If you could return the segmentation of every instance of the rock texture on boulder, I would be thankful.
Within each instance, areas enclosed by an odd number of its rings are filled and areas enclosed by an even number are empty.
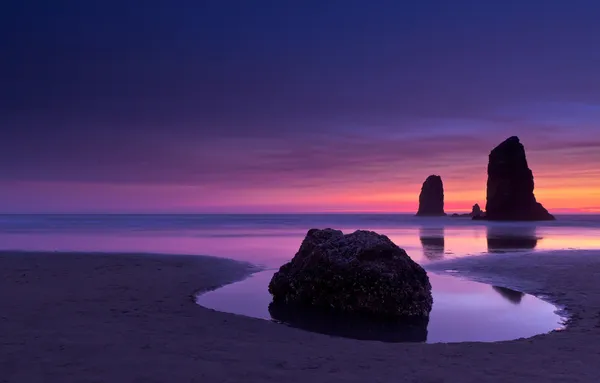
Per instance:
[[[442,178],[438,175],[430,175],[423,184],[419,197],[419,207],[416,216],[445,216],[444,207],[444,192]]]
[[[428,317],[432,307],[431,286],[426,271],[387,237],[374,232],[360,230],[346,236],[340,230],[326,229],[310,229],[307,234],[299,250],[291,261],[282,266],[274,275],[269,285],[269,291],[273,297],[273,304],[295,305],[326,310],[332,312],[354,314],[393,319],[402,319],[420,317]]]
[[[487,188],[486,220],[495,220],[531,221],[544,220],[552,220],[556,219],[536,200],[534,194],[534,177],[527,163],[524,146],[520,142],[518,137],[514,136],[509,138],[492,150],[489,156]]]

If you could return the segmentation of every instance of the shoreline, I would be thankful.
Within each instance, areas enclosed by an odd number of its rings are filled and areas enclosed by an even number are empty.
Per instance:
[[[460,272],[457,276],[516,289],[532,295],[541,295],[567,308],[572,317],[566,329],[525,339],[490,343],[483,342],[419,344],[360,341],[311,333],[263,320],[214,311],[197,305],[189,297],[247,277],[258,267],[236,261],[203,256],[140,254],[29,252],[2,252],[0,258],[0,351],[6,357],[0,362],[1,380],[8,382],[175,382],[179,381],[200,382],[234,381],[257,382],[331,382],[398,381],[400,376],[407,382],[496,382],[516,381],[539,382],[594,382],[600,374],[600,348],[600,251],[564,251],[507,255],[503,254],[455,259],[428,264],[425,269],[433,271],[450,268]]]
[[[442,276],[448,276],[479,283],[494,287],[501,287],[509,289],[532,296],[552,305],[557,309],[555,313],[565,321],[561,323],[565,328],[551,331],[564,331],[571,323],[572,315],[568,308],[564,305],[555,296],[537,292],[533,292],[523,289],[523,284],[514,278],[501,277],[492,273],[489,274],[472,272],[467,265],[461,265],[460,258],[434,262],[423,266],[427,272]],[[495,255],[472,255],[464,258],[475,258],[493,256]],[[451,266],[459,268],[444,269],[444,266]],[[546,334],[537,334],[536,336]],[[543,252],[546,254],[551,252]],[[518,256],[523,254],[515,254]],[[600,250],[597,254],[600,255]]]
[[[518,258],[535,256],[548,257],[567,257],[571,256],[582,257],[600,257],[600,250],[554,250],[543,252],[529,252],[501,254],[492,254],[469,256],[444,260],[430,263],[424,266],[427,271],[441,275],[452,276],[493,286],[500,286],[534,296],[551,304],[558,309],[557,314],[565,319],[564,328],[556,331],[566,331],[579,317],[578,308],[570,306],[561,300],[562,294],[545,290],[541,281],[521,276],[502,275],[502,264],[508,262],[520,262]],[[547,334],[537,334],[541,336]]]
[[[221,258],[213,257],[214,258],[227,260],[242,264],[246,269],[246,274],[238,279],[223,284],[211,286],[210,288],[196,290],[189,295],[190,300],[196,305],[208,310],[214,311],[218,311],[209,308],[198,304],[197,299],[200,295],[214,291],[219,289],[230,284],[241,282],[251,277],[255,274],[261,272],[270,270],[260,265],[235,260],[226,258]],[[210,257],[212,256],[202,256],[205,257]]]

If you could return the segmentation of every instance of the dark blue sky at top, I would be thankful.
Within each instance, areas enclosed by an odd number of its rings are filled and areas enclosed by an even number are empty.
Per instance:
[[[308,179],[322,179],[346,170],[343,164],[401,161],[432,148],[443,152],[439,142],[455,140],[465,145],[448,144],[448,150],[462,151],[474,146],[489,146],[515,133],[543,149],[564,141],[579,142],[600,131],[600,1],[341,1],[159,1],[155,0],[43,1],[3,1],[0,16],[0,126],[0,181],[66,181],[180,183],[227,182],[242,185],[276,180],[295,170]]]

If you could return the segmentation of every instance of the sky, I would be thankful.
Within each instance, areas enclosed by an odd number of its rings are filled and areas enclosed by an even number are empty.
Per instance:
[[[0,212],[382,212],[416,212],[421,184],[430,173],[443,176],[447,211],[468,211],[475,202],[485,206],[486,167],[489,150],[511,135],[520,136],[536,181],[536,197],[552,212],[600,212],[600,48],[600,2],[593,0],[546,1],[346,0],[312,1],[162,0],[7,0],[0,12]]]

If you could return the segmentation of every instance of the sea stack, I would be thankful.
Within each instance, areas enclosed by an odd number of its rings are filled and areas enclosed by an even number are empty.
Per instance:
[[[474,217],[477,216],[481,216],[483,213],[479,205],[479,204],[475,203],[477,204],[473,205],[472,210],[470,214],[470,216]]]
[[[441,177],[438,175],[430,175],[423,184],[419,197],[419,207],[416,216],[445,216],[444,207],[444,196],[443,183]]]
[[[536,200],[534,194],[534,179],[532,171],[528,168],[524,147],[517,136],[512,136],[493,149],[489,155],[487,189],[487,197],[485,219],[489,220],[520,221],[531,221],[552,220],[556,219]]]

